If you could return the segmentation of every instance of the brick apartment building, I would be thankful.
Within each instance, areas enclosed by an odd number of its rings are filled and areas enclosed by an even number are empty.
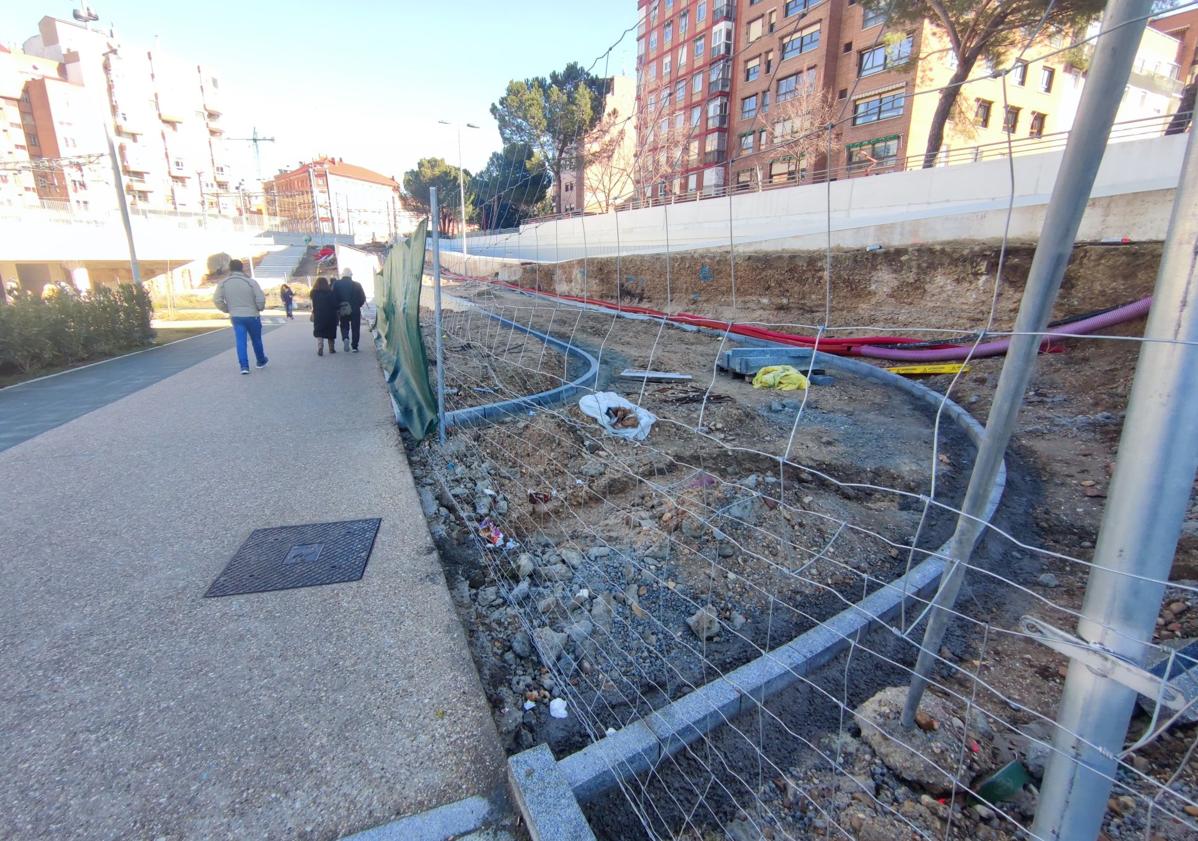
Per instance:
[[[904,29],[887,27],[883,14],[868,12],[854,0],[737,0],[698,2],[679,0],[639,0],[637,115],[642,158],[650,163],[637,168],[639,197],[690,194],[719,194],[726,184],[737,190],[821,178],[829,168],[834,178],[882,173],[923,155],[937,101],[936,90],[947,82],[953,69],[946,39],[928,21]],[[1005,105],[1002,80],[989,78],[969,83],[961,92],[956,112],[946,126],[940,161],[988,153],[985,145],[1035,137],[1070,128],[1084,76],[1069,60],[1084,63],[1075,52],[1037,60],[1065,45],[1059,38],[1047,38],[1028,49],[1023,66],[1008,76]],[[1118,119],[1125,120],[1175,111],[1180,91],[1175,62],[1178,40],[1154,31],[1145,36],[1138,60],[1155,71],[1132,78]],[[831,135],[810,140],[813,125],[836,123]],[[673,168],[660,163],[663,156],[677,162]],[[975,77],[991,69],[979,63]]]
[[[4,122],[0,148],[6,162],[46,162],[21,170],[12,166],[0,175],[0,207],[45,207],[76,212],[112,208],[112,172],[105,160],[86,166],[54,166],[54,159],[107,154],[105,124],[114,137],[131,209],[237,215],[246,209],[235,191],[238,182],[222,138],[223,99],[217,78],[205,67],[180,59],[157,46],[150,51],[125,44],[113,33],[91,25],[45,16],[38,22],[38,33],[25,41],[21,49],[0,48],[0,117]]]
[[[337,158],[323,157],[288,171],[282,171],[263,184],[267,213],[282,219],[291,229],[353,236],[356,242],[387,241],[395,235],[413,230],[416,220],[399,206],[400,186],[394,179]]]

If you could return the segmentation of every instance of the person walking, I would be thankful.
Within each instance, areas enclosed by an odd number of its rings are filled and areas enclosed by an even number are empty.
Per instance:
[[[338,300],[326,277],[317,278],[310,295],[312,306],[313,335],[317,338],[317,355],[324,356],[324,342],[327,340],[330,354],[336,354],[335,343],[337,333],[338,311]]]
[[[340,332],[343,343],[343,350],[358,353],[361,323],[361,312],[366,300],[364,288],[352,278],[352,270],[347,268],[342,277],[332,285],[338,299]]]
[[[285,308],[286,318],[290,320],[294,320],[293,309],[293,305],[295,294],[288,284],[284,283],[280,289],[280,296]]]
[[[243,273],[243,262],[235,259],[229,262],[229,273],[218,285],[213,296],[214,306],[229,315],[234,330],[235,344],[241,374],[249,375],[247,348],[247,336],[251,343],[256,357],[256,368],[265,368],[268,363],[262,340],[262,326],[260,314],[265,307],[265,296],[258,283]]]

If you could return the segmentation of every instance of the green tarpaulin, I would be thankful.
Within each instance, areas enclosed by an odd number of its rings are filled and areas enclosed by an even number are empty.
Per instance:
[[[427,229],[427,222],[422,221],[412,236],[393,245],[380,273],[375,279],[376,324],[376,343],[388,385],[395,405],[397,421],[419,440],[434,430],[437,423],[436,401],[429,381],[428,360],[419,326],[419,311]]]

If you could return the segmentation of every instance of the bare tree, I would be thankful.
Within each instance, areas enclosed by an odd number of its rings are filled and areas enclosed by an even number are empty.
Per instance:
[[[791,96],[778,102],[768,115],[760,115],[759,120],[768,122],[770,145],[773,159],[792,159],[795,164],[795,180],[801,179],[803,173],[811,170],[815,161],[823,159],[828,166],[829,126],[836,124],[837,108],[825,92],[809,84],[800,84]],[[839,133],[833,128],[831,141],[834,146]]]
[[[684,170],[697,162],[696,157],[703,153],[694,139],[695,128],[691,126],[669,123],[663,132],[660,125],[651,128],[644,139],[638,138],[637,150],[633,165],[633,181],[638,197],[643,201],[649,201],[658,185],[665,185],[668,193],[671,180],[681,177]]]
[[[620,201],[633,193],[633,183],[635,164],[635,148],[634,131],[628,118],[620,115],[617,109],[612,109],[603,116],[584,141],[583,194],[580,200],[585,211],[593,202],[600,212],[608,212]]]

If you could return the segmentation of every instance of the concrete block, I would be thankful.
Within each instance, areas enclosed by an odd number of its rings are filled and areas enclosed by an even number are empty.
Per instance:
[[[661,754],[671,754],[701,738],[715,727],[728,721],[739,713],[741,704],[741,692],[727,679],[719,679],[710,682],[646,717],[644,721],[661,743]]]
[[[642,721],[638,721],[564,758],[558,766],[579,801],[585,802],[631,776],[649,770],[657,761],[660,755],[660,742],[652,730]]]
[[[580,809],[576,798],[547,745],[542,744],[509,758],[508,763],[508,780],[513,799],[523,818],[532,841],[595,841],[594,836]]]

